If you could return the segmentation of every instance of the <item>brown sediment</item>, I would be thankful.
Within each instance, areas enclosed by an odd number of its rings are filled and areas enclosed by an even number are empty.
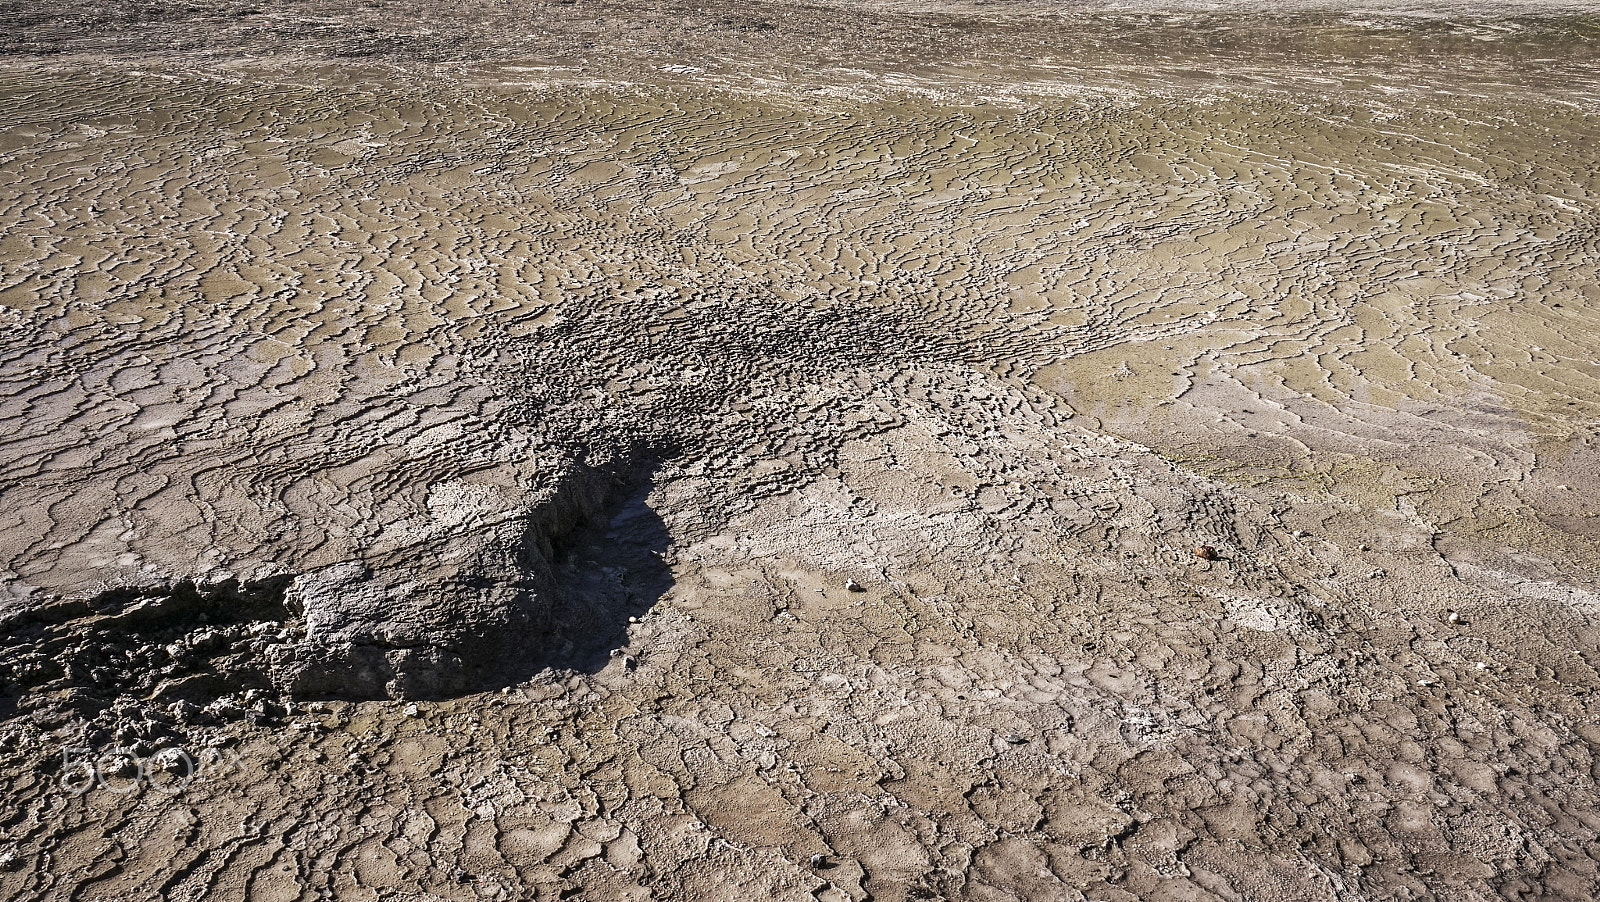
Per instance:
[[[867,899],[1589,897],[1596,882],[1596,450],[1600,133],[1584,15],[1370,20],[1335,10],[1288,21],[1239,12],[1121,18],[1039,10],[751,7],[705,35],[628,6],[649,41],[560,55],[481,9],[409,13],[413,36],[333,4],[321,25],[239,8],[200,45],[144,13],[73,41],[30,18],[0,46],[0,316],[0,542],[5,547],[0,772],[7,802],[0,898],[288,898],[328,896]],[[220,750],[182,786],[83,783],[84,762],[115,748],[151,763],[161,749]],[[608,41],[582,3],[538,8],[565,37]],[[833,47],[829,65],[784,63],[802,47]]]

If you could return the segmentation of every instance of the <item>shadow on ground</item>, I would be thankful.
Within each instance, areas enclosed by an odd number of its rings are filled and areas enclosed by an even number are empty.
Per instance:
[[[647,500],[656,483],[653,472],[647,471],[622,492],[596,517],[555,543],[552,573],[553,604],[549,616],[552,634],[534,644],[525,663],[508,674],[510,681],[525,679],[546,668],[591,673],[602,670],[628,642],[629,619],[642,616],[669,591],[675,581],[664,557],[671,541],[667,526]]]

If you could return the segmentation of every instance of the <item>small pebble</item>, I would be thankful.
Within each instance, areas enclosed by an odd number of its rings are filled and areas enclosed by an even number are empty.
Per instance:
[[[845,586],[848,591],[855,592],[865,592],[866,590],[863,586],[853,579],[847,579]]]
[[[812,868],[822,868],[828,866],[828,860],[826,855],[820,854],[815,854],[810,856],[809,863]]]
[[[1202,545],[1194,548],[1192,552],[1194,556],[1200,559],[1209,561],[1217,559],[1217,553],[1215,549],[1208,545]]]
[[[154,756],[155,763],[167,773],[175,775],[186,775],[194,769],[194,764],[185,751],[177,749],[165,749]]]
[[[1029,739],[1019,734],[1013,733],[1004,737],[1005,741],[1010,744],[1017,745],[1028,743]]]
[[[403,710],[405,715],[409,717],[414,717],[418,715],[420,710],[418,706],[414,704],[408,704]]]

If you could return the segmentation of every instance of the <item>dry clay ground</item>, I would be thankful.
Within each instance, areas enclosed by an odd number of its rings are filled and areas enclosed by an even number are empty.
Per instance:
[[[180,27],[139,6],[119,25],[17,19],[0,76],[0,545],[6,556],[0,676],[0,897],[7,899],[1592,899],[1597,889],[1597,706],[1600,141],[1593,66],[1573,51],[1590,20],[1238,23],[1255,45],[1215,33],[1141,68],[1122,19],[1052,33],[973,11],[948,72],[902,64],[918,13],[760,6],[777,17],[676,35],[658,7],[644,33],[556,60],[552,33],[463,16],[459,41],[522,35],[527,58],[405,60],[404,41],[359,64],[310,40],[327,30],[384,27],[369,10],[290,33]],[[760,61],[857,40],[878,67],[851,75],[824,68],[776,85]],[[1281,55],[1322,41],[1335,72]],[[594,6],[538,7],[572,30]],[[1181,49],[1182,23],[1148,40]],[[1209,59],[1255,74],[1220,80]]]

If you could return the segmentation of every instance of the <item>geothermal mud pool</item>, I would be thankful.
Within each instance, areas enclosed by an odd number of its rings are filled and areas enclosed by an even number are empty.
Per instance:
[[[1035,5],[651,7],[583,2],[528,6],[13,7],[0,43],[0,768],[0,899],[1589,899],[1597,892],[1600,645],[1600,68],[1594,15],[1555,7],[1388,18],[1367,12],[1067,12]]]

